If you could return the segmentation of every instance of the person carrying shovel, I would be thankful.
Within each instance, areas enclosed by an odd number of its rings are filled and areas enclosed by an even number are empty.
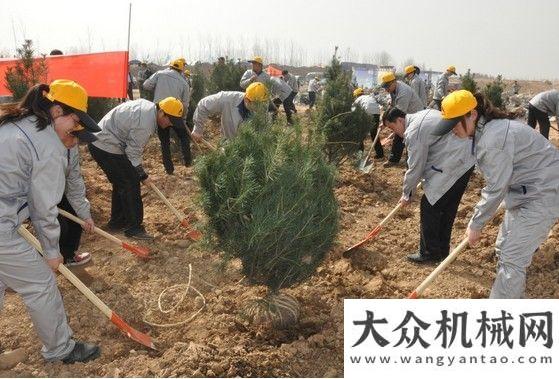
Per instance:
[[[475,155],[477,164],[485,179],[485,186],[482,191],[480,200],[476,205],[466,233],[469,245],[474,246],[478,243],[483,228],[497,210],[504,199],[505,215],[498,234],[495,248],[498,258],[496,277],[491,290],[490,298],[522,298],[525,292],[526,280],[526,271],[538,246],[546,240],[549,232],[559,217],[559,150],[543,136],[522,122],[509,119],[509,115],[495,107],[491,103],[483,94],[474,94],[465,90],[459,90],[448,95],[442,102],[442,119],[432,131],[437,136],[443,136],[453,132],[456,136],[470,142]]]
[[[74,340],[67,320],[63,302],[54,273],[63,262],[59,248],[60,227],[57,218],[57,206],[63,195],[66,181],[67,151],[77,145],[79,139],[89,141],[95,138],[92,133],[100,130],[96,123],[86,114],[88,95],[82,86],[70,80],[55,80],[50,85],[39,84],[31,88],[19,103],[2,105],[0,109],[0,197],[0,309],[2,305],[5,287],[9,287],[22,297],[42,345],[41,353],[46,361],[61,361],[65,363],[84,362],[94,359],[100,355],[100,348],[95,345]],[[17,231],[29,217],[44,251],[44,260],[38,253]]]
[[[406,114],[398,108],[394,107],[387,110],[382,117],[383,125],[393,130],[395,134],[403,138],[408,151],[408,168],[404,177],[402,195],[400,202],[404,207],[410,203],[418,183],[422,180],[424,192],[420,204],[420,237],[419,250],[407,256],[407,259],[413,262],[424,262],[441,261],[448,256],[450,249],[450,242],[452,229],[460,201],[469,181],[475,162],[470,150],[471,146],[468,142],[450,134],[441,137],[432,135],[435,128],[442,119],[440,111],[431,109],[423,110],[413,114]]]
[[[107,176],[112,185],[111,217],[106,227],[109,231],[117,231],[124,230],[125,236],[139,240],[150,240],[154,238],[147,233],[143,225],[143,204],[141,196],[140,183],[149,184],[150,180],[142,165],[142,157],[144,149],[150,137],[159,128],[165,129],[173,125],[179,128],[184,128],[183,111],[183,104],[177,98],[169,97],[162,100],[156,104],[144,99],[140,99],[123,103],[111,110],[100,122],[101,131],[97,136],[98,140],[89,144],[89,150],[93,158]]]

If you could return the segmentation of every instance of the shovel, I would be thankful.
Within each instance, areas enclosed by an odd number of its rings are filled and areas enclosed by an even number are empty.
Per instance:
[[[131,339],[147,347],[155,350],[156,349],[151,337],[133,328],[128,324],[118,315],[113,311],[104,303],[82,282],[64,265],[60,264],[57,269],[63,276],[67,279],[92,303],[116,326],[122,331]],[[18,233],[25,239],[43,256],[42,248],[38,240],[23,225],[18,228]]]
[[[374,164],[374,159],[372,160],[370,164],[367,165],[368,162],[371,154],[378,139],[380,134],[380,126],[377,127],[377,132],[370,149],[369,149],[368,153],[361,161],[359,165],[359,170],[367,174],[370,172]]]

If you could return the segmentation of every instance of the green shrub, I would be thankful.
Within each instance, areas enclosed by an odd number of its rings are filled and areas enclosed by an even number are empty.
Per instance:
[[[5,73],[6,87],[13,95],[13,100],[16,101],[20,100],[28,91],[33,85],[40,83],[46,83],[47,79],[48,69],[46,62],[45,56],[35,60],[34,55],[33,45],[31,40],[25,40],[25,41],[21,48],[17,49],[18,60],[13,67],[8,67]]]

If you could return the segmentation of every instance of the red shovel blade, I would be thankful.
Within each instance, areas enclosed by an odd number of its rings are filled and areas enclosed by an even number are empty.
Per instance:
[[[149,348],[156,350],[156,349],[151,337],[149,335],[142,333],[137,330],[133,328],[128,324],[119,316],[113,311],[111,317],[111,322],[121,330],[131,339]]]
[[[202,238],[202,234],[200,231],[193,229],[187,232],[187,237],[192,240],[195,241],[197,241],[201,239]],[[189,229],[191,226],[188,220],[188,218],[186,218],[181,221],[181,225],[186,228]]]
[[[409,294],[408,299],[417,299],[418,297],[418,295],[416,291],[415,290]]]
[[[375,237],[380,233],[381,227],[377,226],[361,241],[358,243],[352,246],[346,250],[342,253],[343,257],[348,257],[349,253],[350,253],[354,250],[360,247]]]
[[[136,255],[142,258],[145,258],[149,257],[149,251],[146,247],[133,245],[126,242],[122,242],[122,247],[127,250]]]

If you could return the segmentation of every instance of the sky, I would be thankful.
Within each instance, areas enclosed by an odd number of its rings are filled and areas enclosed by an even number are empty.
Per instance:
[[[211,61],[222,55],[244,59],[256,54],[263,55],[266,61],[281,64],[308,65],[327,64],[334,51],[334,46],[339,46],[338,55],[342,60],[367,63],[377,63],[382,52],[387,52],[392,64],[401,69],[405,63],[413,62],[423,68],[441,71],[449,65],[455,65],[459,74],[467,70],[514,79],[559,79],[559,0],[553,0],[335,0],[282,0],[277,2],[248,0],[221,1],[213,0],[154,0],[34,1],[0,0],[0,55],[13,56],[16,47],[21,45],[24,39],[32,39],[38,52],[47,53],[56,48],[67,54],[106,51],[127,50],[129,3],[133,4],[130,32],[130,57],[166,63],[170,58],[184,56],[189,64],[198,60]]]

